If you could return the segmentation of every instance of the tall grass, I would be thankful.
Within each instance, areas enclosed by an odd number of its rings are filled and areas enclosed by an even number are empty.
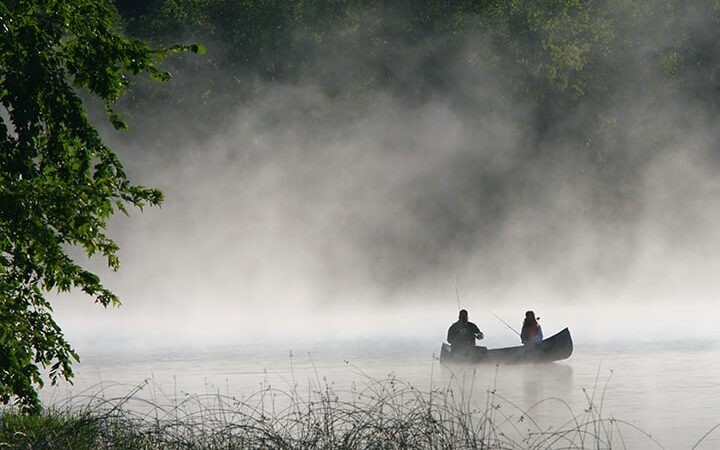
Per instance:
[[[75,397],[63,405],[52,406],[39,416],[22,415],[8,408],[0,416],[0,447],[16,449],[382,449],[610,449],[638,448],[626,443],[625,436],[630,432],[644,440],[643,448],[663,448],[661,444],[629,422],[603,416],[602,403],[606,387],[586,394],[587,406],[577,414],[562,399],[548,398],[528,409],[522,409],[490,388],[484,401],[478,402],[463,391],[447,386],[422,391],[394,377],[379,379],[365,377],[347,389],[339,389],[319,376],[308,384],[307,392],[301,392],[296,383],[283,390],[264,384],[254,394],[241,398],[218,393],[199,395],[181,394],[165,405],[138,395],[140,390],[152,387],[149,380],[122,396],[106,397],[99,388],[95,393]],[[537,407],[548,406],[567,410],[567,422],[553,428],[543,428],[533,415]],[[697,446],[714,430],[710,430],[696,445]]]

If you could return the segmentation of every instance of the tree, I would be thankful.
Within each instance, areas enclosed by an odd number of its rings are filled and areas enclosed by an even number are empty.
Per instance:
[[[179,46],[158,50],[141,41],[125,38],[121,32],[115,8],[106,0],[8,0],[0,3],[0,215],[0,401],[7,403],[14,399],[26,412],[38,412],[41,406],[35,387],[42,386],[42,370],[47,369],[52,383],[73,377],[71,365],[78,357],[53,318],[47,293],[82,290],[103,306],[120,304],[118,298],[104,286],[97,275],[81,267],[67,254],[70,247],[82,248],[89,256],[101,254],[113,270],[119,268],[118,247],[106,233],[107,219],[117,211],[127,214],[127,205],[139,207],[161,204],[163,197],[159,190],[133,185],[128,179],[116,154],[104,144],[97,131],[87,118],[82,92],[101,101],[114,128],[123,129],[127,126],[112,106],[129,85],[129,75],[147,74],[159,80],[168,80],[169,74],[159,69],[156,62],[169,53],[183,50],[202,51],[202,46]]]

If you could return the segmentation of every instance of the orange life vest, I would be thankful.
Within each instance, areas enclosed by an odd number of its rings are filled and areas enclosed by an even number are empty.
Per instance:
[[[538,333],[539,324],[525,324],[523,327],[523,331],[522,336],[524,340],[523,341],[523,342],[532,341],[534,337],[535,338]]]

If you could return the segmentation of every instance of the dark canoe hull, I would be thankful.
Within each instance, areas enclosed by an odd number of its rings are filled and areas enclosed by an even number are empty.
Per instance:
[[[542,341],[532,345],[492,349],[481,347],[475,347],[466,352],[452,352],[449,344],[442,344],[440,356],[440,362],[459,363],[494,363],[515,364],[551,362],[569,358],[573,350],[573,344],[569,329],[565,328],[558,333]]]

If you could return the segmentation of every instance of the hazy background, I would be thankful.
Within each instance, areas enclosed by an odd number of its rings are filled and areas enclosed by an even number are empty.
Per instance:
[[[487,335],[486,346],[511,345],[518,340],[490,311],[519,328],[525,309],[535,309],[547,335],[569,326],[578,344],[619,340],[717,340],[720,253],[718,152],[718,6],[716,2],[647,2],[607,7],[591,1],[556,13],[546,1],[544,21],[528,37],[501,21],[467,13],[448,30],[439,15],[431,28],[411,28],[414,10],[372,2],[371,8],[350,4],[340,19],[284,30],[291,39],[285,50],[262,48],[249,57],[223,39],[210,19],[148,36],[141,31],[166,16],[160,1],[141,11],[121,7],[131,32],[155,42],[199,41],[207,44],[208,54],[169,60],[173,80],[158,89],[141,80],[124,103],[131,131],[121,135],[106,129],[106,141],[118,152],[132,181],[162,189],[167,197],[163,207],[114,219],[110,231],[121,247],[121,271],[110,274],[100,261],[89,261],[124,302],[120,310],[105,310],[77,294],[61,297],[55,306],[61,326],[77,349],[247,343],[339,342],[349,339],[409,339],[440,343],[457,313],[458,301]],[[286,71],[268,72],[268,58],[286,61]],[[528,5],[506,17],[533,17]]]

